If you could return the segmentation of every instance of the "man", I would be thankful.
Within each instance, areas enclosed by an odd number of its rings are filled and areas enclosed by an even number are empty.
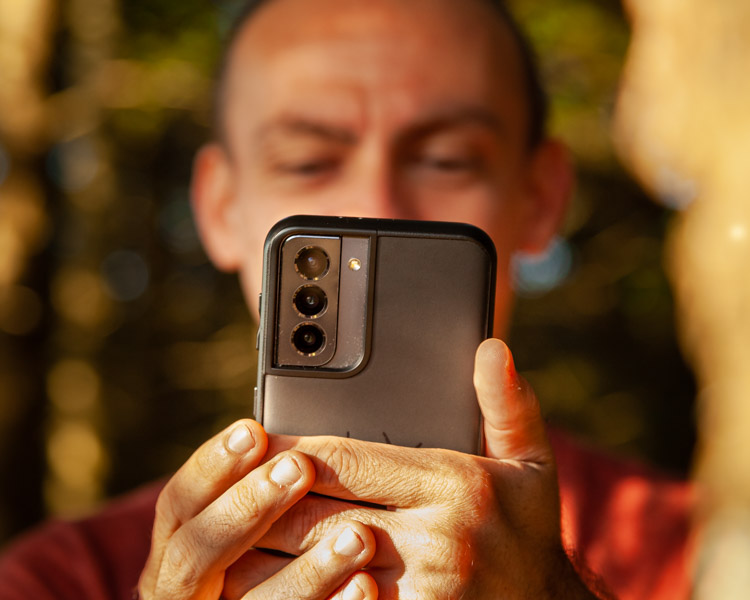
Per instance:
[[[39,598],[104,598],[137,582],[141,598],[406,598],[594,598],[562,549],[557,469],[533,392],[516,373],[510,353],[500,340],[488,340],[476,352],[475,388],[485,422],[486,458],[439,450],[409,449],[335,438],[294,438],[268,435],[252,420],[240,421],[204,444],[165,486],[157,499],[148,559],[142,533],[154,514],[151,491],[79,526],[76,535],[64,526],[28,542],[5,562],[9,582]],[[238,272],[249,306],[255,307],[261,280],[261,250],[266,231],[283,216],[304,213],[462,221],[479,226],[492,236],[499,254],[495,335],[504,334],[510,306],[509,259],[514,250],[542,251],[557,228],[570,193],[572,174],[563,146],[543,135],[543,117],[527,52],[501,6],[490,0],[266,0],[245,16],[229,48],[220,84],[216,141],[203,148],[196,159],[193,186],[195,216],[208,254],[219,268]],[[666,584],[680,598],[684,543],[684,493],[666,484],[659,486],[627,471],[635,487],[618,488],[621,474],[592,464],[583,454],[558,441],[567,542],[587,542],[587,554],[625,597],[656,597]],[[57,535],[58,547],[68,546],[72,573],[60,574],[64,551],[33,552],[45,539],[52,543]],[[643,509],[660,519],[663,531],[644,528]],[[639,573],[633,568],[648,551],[658,562]],[[389,506],[388,511],[353,504],[353,500]],[[139,539],[129,544],[113,541],[124,532]],[[654,493],[674,495],[666,506]],[[593,496],[574,498],[590,484]],[[624,524],[602,522],[626,517]]]

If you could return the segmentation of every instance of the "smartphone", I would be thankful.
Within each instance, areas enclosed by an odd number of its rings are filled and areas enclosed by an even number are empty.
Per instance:
[[[475,350],[491,334],[496,270],[496,251],[488,235],[476,227],[459,223],[313,216],[295,216],[284,219],[273,227],[266,238],[258,339],[259,357],[254,416],[269,432],[299,435],[335,435],[411,447],[437,447],[480,454],[483,440],[481,418],[472,381]]]

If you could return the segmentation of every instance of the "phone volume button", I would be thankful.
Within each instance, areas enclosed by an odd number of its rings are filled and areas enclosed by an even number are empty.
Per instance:
[[[260,323],[262,323],[262,319],[259,318],[259,324],[257,333],[256,338],[256,350],[259,350],[260,345],[261,333],[261,327]],[[258,306],[258,311],[259,317],[262,313],[262,293],[263,292],[259,293]]]

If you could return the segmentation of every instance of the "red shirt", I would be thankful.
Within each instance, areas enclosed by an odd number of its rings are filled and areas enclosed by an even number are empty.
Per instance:
[[[575,552],[591,571],[599,575],[609,590],[620,600],[677,600],[689,597],[689,518],[693,495],[689,484],[668,479],[637,466],[604,457],[555,434],[552,439],[557,459],[561,493],[563,541],[567,549]],[[75,522],[53,521],[16,541],[0,558],[0,600],[131,600],[141,570],[148,554],[155,502],[161,488],[159,484],[146,487],[110,504],[94,516]]]

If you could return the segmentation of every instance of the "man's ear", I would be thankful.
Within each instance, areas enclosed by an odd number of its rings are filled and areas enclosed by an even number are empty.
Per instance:
[[[202,147],[195,157],[191,182],[191,201],[195,220],[203,246],[213,264],[218,268],[225,271],[235,271],[239,268],[241,252],[237,228],[239,215],[230,160],[222,146],[217,143],[212,143]]]
[[[543,252],[548,246],[552,238],[559,230],[572,194],[574,183],[573,167],[568,149],[560,140],[546,139],[536,149],[531,159],[528,174],[525,220],[518,250],[532,254]]]

